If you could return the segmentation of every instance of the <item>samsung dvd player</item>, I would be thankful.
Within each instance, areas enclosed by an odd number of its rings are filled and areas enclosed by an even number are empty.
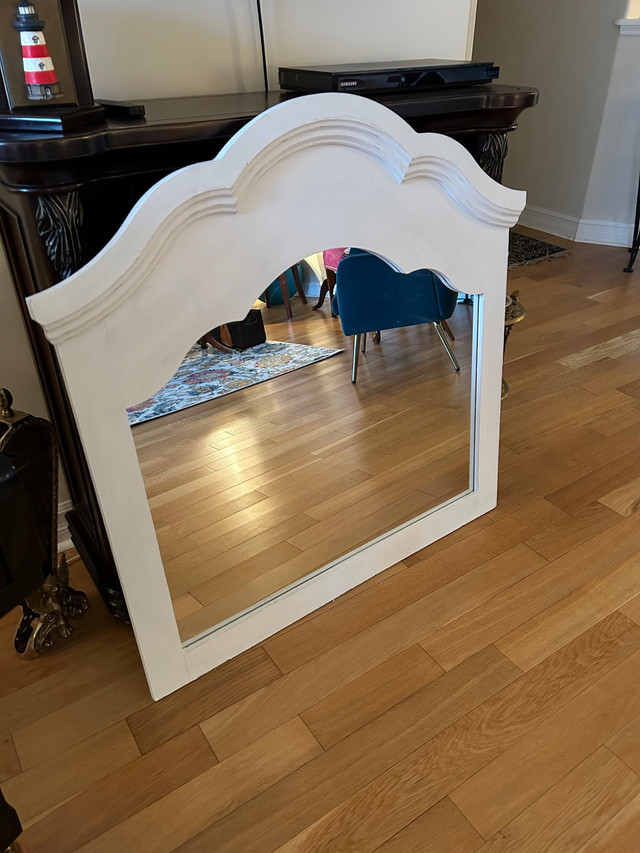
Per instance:
[[[498,77],[499,68],[492,62],[454,61],[436,59],[317,66],[292,68],[279,67],[279,84],[282,89],[305,92],[329,92],[342,91],[360,93],[377,93],[392,90],[422,90],[474,85],[491,81]]]

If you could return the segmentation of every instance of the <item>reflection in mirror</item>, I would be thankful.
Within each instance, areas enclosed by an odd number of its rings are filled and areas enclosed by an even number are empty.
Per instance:
[[[331,294],[335,279],[332,253],[316,254],[280,276],[260,296],[246,322],[203,332],[204,338],[189,352],[185,375],[176,375],[169,397],[185,408],[133,425],[132,429],[181,638],[186,643],[375,539],[469,489],[473,306],[454,299],[443,331],[461,369],[457,373],[433,323],[406,324],[360,338],[357,380],[353,385],[352,345],[346,297],[343,316],[333,317]],[[362,331],[377,332],[366,324],[377,304],[376,285],[362,281]],[[214,384],[222,395],[208,401],[202,388]],[[147,408],[143,403],[130,413],[135,421]],[[340,269],[334,309],[340,310]],[[173,411],[161,400],[156,412]]]

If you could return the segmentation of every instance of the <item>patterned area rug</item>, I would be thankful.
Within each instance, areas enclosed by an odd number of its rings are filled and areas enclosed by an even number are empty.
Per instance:
[[[568,249],[549,243],[510,230],[509,237],[509,251],[508,268],[510,269],[522,265],[531,265],[543,260],[547,260],[568,253]]]
[[[198,404],[268,380],[328,358],[343,351],[339,349],[322,348],[290,343],[269,341],[241,352],[227,354],[208,347],[204,350],[197,344],[190,350],[173,378],[153,397],[127,410],[130,424],[136,424],[191,407]]]

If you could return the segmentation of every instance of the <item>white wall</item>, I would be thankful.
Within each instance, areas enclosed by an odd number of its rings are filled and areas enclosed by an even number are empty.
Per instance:
[[[618,41],[610,83],[597,145],[577,235],[577,239],[587,242],[604,242],[616,245],[629,245],[632,240],[632,224],[634,220],[637,182],[640,171],[640,54],[640,28],[634,35],[622,33]]]
[[[257,90],[264,86],[255,0],[191,0],[179,4],[172,0],[78,0],[94,93],[98,97],[121,99],[179,96]],[[347,3],[334,0],[262,0],[271,88],[277,88],[277,65],[291,64],[436,57],[456,59],[470,56],[476,0],[351,0]],[[0,387],[11,388],[17,408],[47,417],[47,411],[4,255],[0,255]],[[61,500],[67,500],[69,494],[62,483]]]
[[[122,99],[210,94],[226,92],[253,91],[263,88],[258,27],[253,0],[193,0],[177,3],[173,0],[138,0],[134,3],[123,0],[78,0],[86,49],[94,93],[98,97]]]
[[[391,3],[386,0],[326,0],[314,3],[302,0],[264,0],[264,16],[270,85],[277,89],[277,66],[315,65],[331,63],[404,59],[435,58],[464,59],[467,53],[467,38],[471,4],[466,0],[395,0]]]
[[[18,302],[13,290],[4,251],[0,251],[0,387],[7,387],[14,397],[14,408],[42,417],[49,417],[36,371],[35,365]]]
[[[633,136],[638,123],[637,109],[625,113],[610,101],[610,95],[619,101],[631,87],[637,92],[638,61],[631,79],[632,58],[618,54],[622,37],[615,21],[628,13],[628,0],[562,0],[478,0],[474,55],[493,59],[501,68],[500,80],[537,86],[540,90],[540,104],[522,115],[518,132],[512,135],[504,173],[505,184],[528,190],[529,201],[521,222],[567,237],[610,242],[610,228],[587,233],[580,225],[587,212],[593,222],[604,223],[615,217],[623,245],[631,228],[630,210],[638,181],[629,182],[629,173],[638,168],[635,156],[624,165],[622,158],[630,156],[624,145],[610,146],[602,132],[608,120],[618,121],[608,129],[619,137]],[[617,210],[600,194],[605,183],[609,200],[617,199]]]
[[[255,0],[191,0],[177,5],[174,0],[139,0],[134,4],[125,0],[78,0],[95,95],[117,99],[207,94],[234,91],[256,91],[264,86]],[[262,0],[270,88],[277,88],[277,67],[292,64],[318,64],[434,57],[460,59],[469,56],[476,0],[315,0]]]

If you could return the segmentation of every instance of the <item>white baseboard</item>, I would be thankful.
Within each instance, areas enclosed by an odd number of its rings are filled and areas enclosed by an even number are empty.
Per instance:
[[[556,212],[528,205],[524,210],[518,224],[577,242],[626,247],[630,246],[633,238],[633,225],[629,223],[595,220],[580,219]]]
[[[579,224],[575,239],[577,242],[581,242],[624,247],[629,247],[633,239],[633,225],[629,223],[581,219]]]
[[[73,546],[68,526],[65,517],[66,513],[71,510],[73,506],[69,500],[59,503],[58,508],[58,553],[71,549]]]
[[[521,215],[518,223],[527,227],[571,240],[574,240],[578,229],[579,221],[577,218],[568,216],[554,211],[527,205]]]

